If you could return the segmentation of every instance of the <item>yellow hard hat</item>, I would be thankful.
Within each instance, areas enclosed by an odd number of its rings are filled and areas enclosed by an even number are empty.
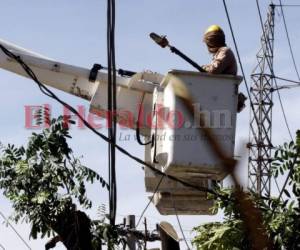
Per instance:
[[[206,29],[205,34],[210,33],[208,32],[213,32],[214,30],[214,32],[218,31],[222,31],[222,28],[218,25],[213,25],[209,26],[207,30]]]

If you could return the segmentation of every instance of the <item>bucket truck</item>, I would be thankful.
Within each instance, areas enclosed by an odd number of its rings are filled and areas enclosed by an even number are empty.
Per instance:
[[[174,84],[179,81],[193,94],[195,113],[202,114],[205,118],[205,126],[209,126],[212,130],[216,139],[227,153],[228,157],[232,157],[234,153],[238,87],[243,78],[226,75],[214,75],[205,73],[179,70],[171,70],[166,75],[150,72],[141,72],[129,76],[117,76],[117,118],[119,123],[132,129],[139,127],[140,134],[146,138],[154,138],[153,143],[145,145],[145,161],[163,172],[195,185],[210,188],[213,181],[221,181],[228,175],[222,168],[220,160],[216,158],[207,144],[207,140],[199,127],[199,117],[189,114],[184,105],[175,93]],[[0,44],[19,57],[31,68],[41,83],[78,97],[89,102],[91,112],[106,118],[107,94],[107,73],[102,71],[96,72],[88,69],[59,62],[30,51],[0,39]],[[207,193],[198,191],[166,178],[161,181],[161,177],[146,167],[145,172],[145,180],[146,192],[155,193],[153,201],[159,212],[164,215],[179,214],[191,215],[196,214],[210,214],[213,201],[207,198]],[[20,65],[0,50],[0,67],[13,73],[26,77],[29,77]],[[129,116],[138,123],[125,122]]]

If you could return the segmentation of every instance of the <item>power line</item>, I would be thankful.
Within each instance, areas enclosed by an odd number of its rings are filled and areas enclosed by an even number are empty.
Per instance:
[[[276,178],[274,178],[277,189],[277,190],[280,194],[281,191],[279,187],[279,185]],[[282,199],[281,197],[282,201],[284,201],[283,198]]]
[[[300,81],[296,81],[284,78],[276,76],[273,76],[274,78],[288,82],[294,83],[298,85],[300,85]]]
[[[6,250],[4,246],[1,244],[0,243],[0,247],[2,250]]]
[[[18,232],[15,228],[9,221],[4,214],[0,211],[0,215],[3,219],[11,228],[18,237],[20,240],[21,238],[21,240],[28,249],[31,250],[31,248],[25,240]]]
[[[110,185],[109,194],[110,223],[112,225],[116,224],[115,223],[116,214],[117,206],[117,193],[116,170],[116,150],[115,143],[116,145],[117,122],[115,112],[117,108],[116,91],[116,73],[115,50],[115,0],[107,0],[107,50],[108,72],[108,83],[107,94],[108,100],[107,104],[108,114],[108,136],[109,140],[113,142],[108,144],[108,151],[109,173],[109,187]]]
[[[151,197],[151,198],[142,212],[139,219],[138,224],[137,222],[136,227],[138,227],[144,215],[152,202],[154,198],[156,193],[157,193],[160,186],[165,176],[162,176],[152,196]]]
[[[275,5],[273,6],[280,7],[300,7],[300,5],[285,5],[281,4],[279,5]]]
[[[185,234],[182,227],[177,211],[176,205],[173,197],[173,195],[171,192],[171,197],[175,213],[178,224],[182,235],[185,243],[187,247],[188,250],[190,250],[191,249],[189,245],[185,236]]]
[[[290,52],[294,67],[296,73],[299,81],[300,81],[300,77],[296,63],[293,50],[291,43],[290,37],[289,34],[286,20],[284,11],[282,6],[282,2],[283,1],[279,0],[280,4],[280,7],[283,19],[284,26],[287,39],[289,47]]]
[[[223,0],[223,3],[226,14],[227,19],[230,29],[236,52],[238,57],[239,64],[242,72],[243,77],[247,92],[248,98],[249,98],[250,106],[253,112],[254,119],[255,119],[258,124],[259,122],[259,121],[257,117],[252,99],[250,92],[250,89],[248,84],[246,78],[240,55],[239,52],[236,40],[233,29],[230,17],[227,6],[226,1],[227,0]],[[257,141],[257,138],[254,139]],[[269,143],[271,144],[270,140]]]
[[[276,82],[276,79],[275,81],[277,89],[277,91],[276,91],[278,95],[279,100],[283,115],[285,123],[286,126],[291,140],[293,141],[293,138],[290,127],[288,123],[288,122],[285,110],[284,111],[284,107],[283,105],[281,96],[279,91],[278,90],[278,86]]]
[[[284,85],[283,86],[279,86],[273,90],[277,90],[275,91],[279,90],[286,89],[291,89],[300,87],[300,85]]]

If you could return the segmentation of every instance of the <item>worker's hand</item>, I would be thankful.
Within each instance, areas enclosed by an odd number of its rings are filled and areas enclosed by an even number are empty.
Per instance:
[[[202,65],[201,68],[207,72],[208,72],[207,67],[208,69],[208,65]]]
[[[246,107],[245,103],[247,99],[247,98],[243,93],[239,93],[238,96],[238,103],[237,112],[239,113]]]

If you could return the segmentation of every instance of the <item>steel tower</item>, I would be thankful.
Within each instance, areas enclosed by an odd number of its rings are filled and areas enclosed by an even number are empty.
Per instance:
[[[250,119],[250,135],[248,147],[249,147],[248,176],[248,187],[260,195],[270,196],[271,188],[271,172],[272,146],[272,117],[273,97],[272,93],[274,81],[273,77],[273,59],[274,37],[274,19],[275,15],[274,11],[275,5],[270,5],[266,21],[263,25],[263,33],[261,37],[261,47],[257,55],[257,64],[251,76],[252,81],[251,94],[254,110],[251,110]]]

